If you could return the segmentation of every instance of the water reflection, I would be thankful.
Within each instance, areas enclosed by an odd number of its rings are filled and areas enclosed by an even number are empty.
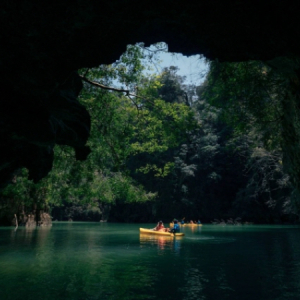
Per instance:
[[[163,236],[147,234],[140,233],[140,242],[141,246],[154,245],[156,245],[160,252],[164,252],[166,250],[173,250],[177,255],[180,251],[181,246],[181,242],[183,238],[182,236],[175,237],[171,236]]]
[[[202,228],[202,226],[194,225],[195,226],[191,226],[187,227],[191,230],[192,233],[198,232],[201,232]]]

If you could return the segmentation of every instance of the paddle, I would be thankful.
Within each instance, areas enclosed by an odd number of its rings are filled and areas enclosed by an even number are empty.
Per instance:
[[[175,233],[174,226],[172,230],[171,228],[171,233],[173,233],[173,237],[175,237]]]

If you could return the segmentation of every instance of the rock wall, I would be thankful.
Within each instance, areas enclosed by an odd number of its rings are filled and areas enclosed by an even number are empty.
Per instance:
[[[0,183],[5,184],[10,180],[13,171],[21,167],[28,167],[31,178],[37,181],[46,175],[52,168],[54,144],[70,145],[75,148],[77,159],[85,159],[90,150],[85,146],[90,131],[90,116],[77,100],[82,85],[77,73],[78,68],[90,67],[113,62],[124,52],[127,44],[139,42],[151,43],[163,41],[168,43],[170,51],[181,52],[186,55],[203,54],[208,58],[223,61],[237,61],[253,59],[268,60],[281,56],[300,57],[299,31],[298,8],[296,1],[263,1],[259,2],[244,0],[233,1],[219,0],[210,1],[204,0],[187,1],[171,0],[150,1],[122,0],[99,1],[93,0],[78,0],[42,1],[29,0],[20,2],[7,0],[1,2],[0,15],[0,89],[1,93],[0,126]]]

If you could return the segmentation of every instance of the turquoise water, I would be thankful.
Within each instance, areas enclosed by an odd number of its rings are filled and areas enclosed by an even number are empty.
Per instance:
[[[128,224],[57,222],[50,228],[27,229],[19,227],[16,231],[9,227],[0,227],[0,300],[53,299],[57,300],[66,299],[84,300],[109,299],[172,299],[197,300],[202,299],[261,300],[300,299],[300,250],[299,227],[291,226],[230,226],[206,225],[195,228],[184,228],[185,236],[181,238],[143,235],[139,235],[139,227],[154,227],[155,224]]]

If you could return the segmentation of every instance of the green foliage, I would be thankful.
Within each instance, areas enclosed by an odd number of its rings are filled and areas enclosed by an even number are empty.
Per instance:
[[[95,84],[84,83],[84,88],[79,98],[80,102],[86,107],[91,116],[91,132],[88,144],[92,151],[86,161],[76,161],[74,150],[66,146],[56,146],[54,150],[55,156],[53,168],[47,177],[37,184],[28,181],[25,174],[18,177],[19,183],[9,186],[3,193],[3,197],[10,198],[14,195],[23,206],[27,201],[29,205],[35,204],[37,209],[45,210],[49,206],[52,210],[60,207],[65,209],[64,218],[75,218],[80,219],[80,214],[86,218],[100,216],[103,212],[102,204],[111,205],[123,203],[141,203],[156,199],[157,194],[155,189],[148,193],[144,187],[132,178],[128,169],[128,162],[140,155],[151,156],[166,152],[170,149],[176,147],[187,138],[188,134],[197,124],[191,109],[177,97],[174,101],[166,101],[161,98],[161,90],[166,83],[166,73],[146,77],[143,72],[148,67],[146,63],[147,57],[153,58],[142,45],[129,45],[126,52],[117,62],[111,65],[90,69],[81,70],[80,74],[91,82],[107,85],[120,84],[125,85],[127,92],[121,93],[115,88],[108,87],[101,89]],[[134,171],[155,177],[163,178],[168,176],[172,171],[175,163],[173,156],[159,163],[149,159],[138,165]]]
[[[297,214],[299,198],[282,166],[283,156],[281,146],[283,140],[282,119],[284,108],[284,98],[287,92],[287,81],[284,76],[261,62],[223,63],[213,62],[207,80],[199,87],[184,85],[184,78],[177,75],[177,67],[165,68],[161,74],[145,75],[149,60],[155,59],[155,55],[141,45],[128,46],[127,51],[115,64],[79,71],[89,82],[85,82],[79,99],[91,115],[91,132],[88,144],[92,151],[86,161],[76,161],[74,149],[64,146],[56,146],[53,170],[43,180],[36,184],[28,180],[26,170],[22,170],[15,178],[13,183],[1,192],[1,211],[40,210],[51,209],[57,219],[92,220],[106,219],[110,210],[113,220],[138,221],[164,217],[171,219],[175,217],[200,218],[206,222],[216,218],[241,218],[259,222],[279,220],[286,214]],[[115,87],[122,84],[122,88]]]
[[[162,85],[160,82],[162,76],[154,76],[147,78],[140,75],[142,84],[138,88],[138,92],[136,96],[128,96],[111,92],[103,91],[93,87],[88,87],[81,95],[80,100],[88,109],[92,117],[92,129],[89,144],[93,150],[93,156],[97,156],[104,166],[117,170],[124,170],[126,159],[130,156],[142,153],[165,152],[168,148],[177,146],[180,142],[186,138],[186,133],[197,125],[192,111],[189,107],[182,103],[167,103],[159,98],[158,91]],[[144,166],[144,172],[149,168]],[[166,167],[164,173],[170,168]]]
[[[248,61],[250,62],[232,63],[224,63],[212,62],[210,71],[207,81],[207,86],[204,93],[205,97],[211,104],[222,108],[223,117],[228,122],[234,126],[235,130],[241,133],[245,133],[251,131],[260,139],[264,141],[265,147],[272,149],[276,148],[281,142],[281,130],[280,121],[282,117],[282,100],[286,90],[286,79],[278,72],[259,61]]]
[[[33,186],[33,182],[27,179],[28,173],[27,169],[20,169],[14,177],[12,183],[7,185],[4,189],[1,190],[0,200],[0,219],[5,219],[9,218],[11,220],[14,214],[23,211],[27,208],[32,208],[33,202],[32,204],[31,193]]]
[[[244,165],[247,178],[246,185],[240,188],[234,206],[241,212],[241,216],[246,215],[256,218],[265,219],[268,223],[277,214],[277,219],[287,213],[297,213],[297,208],[292,199],[293,189],[290,177],[283,168],[283,148],[285,147],[284,120],[286,100],[288,92],[289,80],[285,74],[259,61],[250,61],[239,63],[221,63],[215,62],[211,63],[211,69],[206,83],[200,90],[200,94],[211,104],[219,108],[223,120],[233,128],[234,136],[228,141],[237,145],[236,151],[246,159]],[[236,144],[239,139],[240,143]]]

